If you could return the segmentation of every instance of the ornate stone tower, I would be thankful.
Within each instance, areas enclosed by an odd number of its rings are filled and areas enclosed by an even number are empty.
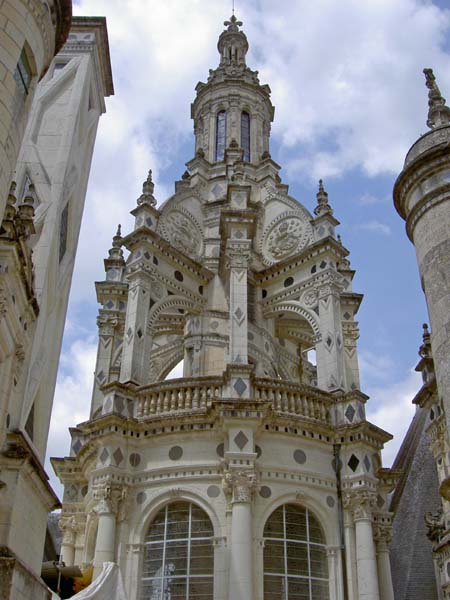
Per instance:
[[[443,496],[441,515],[427,516],[437,569],[438,587],[442,587],[443,598],[450,597],[449,527],[450,521],[450,306],[450,110],[441,94],[431,69],[425,69],[426,84],[429,90],[429,110],[427,124],[431,130],[414,143],[406,157],[404,167],[397,180],[394,189],[394,202],[397,210],[406,223],[407,235],[415,246],[422,286],[426,298],[431,326],[431,336],[427,335],[423,348],[427,351],[421,364],[426,393],[419,394],[420,398],[419,406],[426,408],[430,422],[427,431],[431,441],[431,447],[436,463],[441,495]]]
[[[393,600],[388,552],[390,521],[386,500],[395,476],[381,466],[380,449],[391,436],[365,420],[366,396],[360,391],[356,344],[358,329],[355,319],[362,297],[352,291],[353,275],[346,250],[334,233],[338,224],[321,181],[313,214],[290,196],[269,151],[270,126],[274,115],[269,89],[246,64],[247,39],[234,15],[219,38],[220,65],[198,87],[192,110],[197,149],[172,197],[157,207],[150,171],[134,211],[135,229],[123,237],[119,227],[105,263],[106,279],[97,283],[99,341],[90,419],[72,429],[71,457],[51,460],[65,488],[62,519],[64,560],[68,564],[93,563],[97,576],[106,560],[118,562],[129,600],[172,597],[239,600],[298,597],[311,599]],[[183,359],[184,374],[181,379],[165,380],[167,373]]]

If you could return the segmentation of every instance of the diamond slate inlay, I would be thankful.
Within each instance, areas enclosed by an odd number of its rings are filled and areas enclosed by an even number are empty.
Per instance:
[[[75,454],[78,454],[82,446],[82,441],[81,443],[80,439],[78,439],[73,443],[72,448]]]
[[[117,466],[122,462],[124,457],[122,452],[120,448],[117,448],[115,452],[113,454],[113,458]]]
[[[239,431],[239,433],[234,437],[234,441],[238,448],[242,451],[248,442],[249,441],[246,435],[241,431]]]
[[[245,392],[247,388],[247,384],[241,379],[243,378],[237,378],[233,386],[235,390],[238,394],[240,396]]]
[[[357,458],[353,453],[348,462],[348,465],[353,472],[355,472],[360,462],[358,458]]]
[[[368,472],[370,471],[371,463],[371,462],[368,456],[366,455],[364,458],[363,462],[366,470]]]
[[[351,423],[353,420],[356,412],[353,406],[350,403],[347,408],[345,412],[345,416]]]
[[[99,457],[101,462],[104,464],[105,463],[109,456],[108,450],[105,448],[104,447]]]

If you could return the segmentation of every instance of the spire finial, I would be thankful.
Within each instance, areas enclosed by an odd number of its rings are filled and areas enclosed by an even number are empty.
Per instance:
[[[423,71],[426,81],[426,85],[429,90],[428,95],[428,101],[429,109],[427,122],[427,126],[432,130],[442,126],[446,126],[450,124],[450,108],[446,104],[445,98],[443,97],[437,84],[435,76],[431,68],[425,68]]]
[[[321,178],[319,181],[319,189],[317,195],[316,194],[317,200],[317,205],[315,209],[314,208],[314,213],[318,216],[328,213],[333,215],[333,211],[328,202],[328,195],[324,188],[323,181]]]
[[[149,204],[152,206],[156,206],[156,200],[153,195],[154,189],[154,184],[152,180],[152,170],[150,169],[148,173],[147,179],[143,182],[142,194],[137,201],[138,205],[145,203]]]
[[[431,349],[431,338],[428,326],[425,322],[422,327],[423,327],[423,340],[421,345],[419,349],[419,355],[423,358],[432,358]]]

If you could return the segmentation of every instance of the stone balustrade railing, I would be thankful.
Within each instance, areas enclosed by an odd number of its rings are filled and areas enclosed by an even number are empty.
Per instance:
[[[137,418],[147,418],[152,416],[204,409],[211,404],[213,398],[220,399],[222,394],[222,386],[223,382],[222,378],[207,377],[192,379],[187,378],[158,382],[147,387],[141,391],[142,396],[138,400],[138,404],[136,414]]]
[[[147,386],[139,392],[135,415],[139,419],[146,419],[165,415],[169,416],[179,413],[204,410],[211,405],[213,400],[225,399],[225,385],[223,379],[219,377],[204,377],[200,378],[187,378],[158,382]],[[331,423],[330,408],[334,401],[324,392],[302,385],[298,385],[285,381],[262,378],[255,378],[252,383],[253,393],[251,401],[271,404],[275,411],[317,420],[323,423]]]
[[[260,379],[255,379],[254,384],[254,397],[256,401],[266,402],[271,403],[274,410],[279,412],[283,412],[314,419],[327,423],[331,423],[330,407],[334,401],[324,393],[319,390],[313,390],[305,386],[298,385],[283,381]]]

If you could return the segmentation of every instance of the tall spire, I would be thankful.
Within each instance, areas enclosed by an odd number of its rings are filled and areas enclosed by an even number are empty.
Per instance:
[[[442,96],[438,86],[432,69],[427,68],[423,70],[426,80],[426,85],[429,90],[428,97],[429,112],[428,113],[427,126],[432,130],[440,127],[450,125],[450,108],[446,104],[446,99]]]

